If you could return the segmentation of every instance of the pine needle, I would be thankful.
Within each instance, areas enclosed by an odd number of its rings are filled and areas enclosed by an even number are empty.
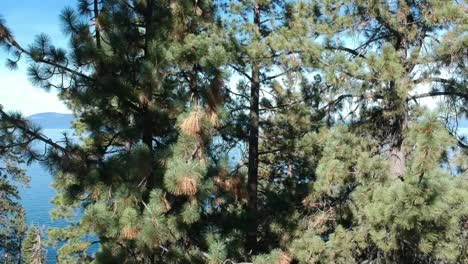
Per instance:
[[[197,190],[196,181],[193,179],[187,177],[184,177],[177,179],[177,186],[175,194],[178,195],[185,195],[192,196],[196,194]]]
[[[279,264],[290,264],[292,260],[292,258],[287,253],[283,252],[279,258],[278,262],[276,263]]]
[[[165,213],[171,210],[172,207],[171,206],[169,202],[166,197],[166,194],[164,194],[164,196],[162,198],[163,208],[163,212]]]
[[[196,136],[200,134],[201,130],[201,119],[203,115],[202,111],[198,109],[198,110],[191,112],[187,118],[181,123],[180,128],[183,133],[190,136]]]
[[[208,111],[207,117],[210,124],[214,127],[218,126],[219,122],[219,116],[216,111],[212,110]]]
[[[132,240],[136,239],[138,237],[139,233],[138,229],[127,226],[126,226],[122,229],[121,234],[121,236],[123,239]]]

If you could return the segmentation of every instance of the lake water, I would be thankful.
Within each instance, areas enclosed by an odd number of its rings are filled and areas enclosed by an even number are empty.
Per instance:
[[[50,202],[56,192],[54,190],[50,185],[52,177],[48,171],[40,165],[35,162],[28,167],[27,172],[31,179],[29,186],[29,188],[20,188],[20,194],[22,199],[22,203],[26,212],[26,220],[28,224],[32,224],[44,228],[44,230],[49,227],[63,227],[68,223],[63,220],[52,222],[50,218],[49,212],[53,207]],[[58,140],[62,138],[62,133],[68,130],[58,129],[44,129],[43,132],[50,138],[54,140]],[[56,250],[52,248],[47,248],[47,263],[55,263]],[[468,135],[468,128],[460,128],[459,132],[464,135]]]
[[[63,227],[67,225],[67,221],[60,220],[52,222],[49,213],[53,207],[53,206],[50,202],[56,192],[50,185],[52,181],[52,176],[47,170],[38,163],[34,162],[27,169],[27,174],[31,179],[28,188],[20,188],[20,193],[23,206],[26,212],[26,221],[28,225],[33,224],[45,231],[49,227]],[[46,136],[54,140],[58,140],[62,138],[62,133],[68,130],[58,129],[44,129],[43,131]],[[56,250],[52,248],[47,248],[47,263],[55,263]]]

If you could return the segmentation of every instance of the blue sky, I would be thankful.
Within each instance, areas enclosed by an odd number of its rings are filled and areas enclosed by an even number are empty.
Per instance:
[[[68,44],[61,30],[59,16],[61,10],[68,5],[75,5],[76,1],[72,0],[30,0],[10,1],[2,0],[0,3],[0,14],[6,21],[7,25],[12,31],[14,36],[20,44],[26,47],[31,43],[36,35],[41,33],[45,33],[49,35],[53,41],[54,45],[64,47]],[[5,67],[5,63],[7,56],[4,50],[0,50],[0,102],[4,107],[8,111],[12,110],[19,111],[26,115],[43,112],[70,112],[58,99],[55,91],[47,92],[40,88],[32,86],[27,77],[26,73],[27,67],[27,63],[20,63],[17,70],[12,71]]]

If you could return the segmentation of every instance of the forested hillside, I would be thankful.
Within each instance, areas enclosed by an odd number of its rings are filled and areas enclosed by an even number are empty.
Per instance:
[[[73,121],[73,117],[71,114],[51,113],[39,113],[27,117],[28,120],[33,123],[39,126],[43,129],[67,129],[71,127]]]
[[[27,234],[21,222],[10,224],[19,211],[14,182],[24,180],[19,167],[22,161],[39,161],[54,174],[53,219],[76,219],[76,213],[82,211],[78,219],[65,228],[47,230],[47,243],[58,247],[58,263],[369,263],[468,263],[468,141],[457,132],[468,113],[468,88],[466,81],[467,41],[467,4],[451,0],[310,0],[211,0],[78,0],[75,6],[65,7],[59,17],[70,45],[58,48],[45,31],[32,43],[19,43],[14,37],[15,25],[0,19],[0,44],[8,50],[7,64],[14,70],[19,61],[27,61],[30,81],[40,89],[54,90],[74,114],[73,130],[79,141],[67,139],[56,142],[43,135],[40,128],[11,109],[0,109],[0,205],[0,253],[8,252],[16,262],[42,263],[44,240],[33,226]],[[37,150],[31,147],[36,140],[46,143],[46,149]],[[94,244],[100,245],[97,253],[87,250]],[[96,237],[94,241],[82,239],[87,233]],[[23,255],[19,249],[24,237]]]

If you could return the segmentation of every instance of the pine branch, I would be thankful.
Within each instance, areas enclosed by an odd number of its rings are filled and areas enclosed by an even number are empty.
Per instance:
[[[64,65],[62,65],[50,60],[36,56],[31,52],[30,51],[23,48],[9,33],[4,26],[0,25],[0,41],[5,42],[9,45],[10,45],[16,48],[19,53],[19,54],[23,53],[29,56],[33,61],[43,63],[54,67],[62,70],[71,74],[76,75],[85,79],[89,80],[93,80],[92,78],[82,73],[72,69]]]
[[[412,81],[416,84],[418,84],[427,82],[431,82],[442,83],[447,85],[452,88],[455,88],[462,87],[462,84],[457,83],[455,80],[453,80],[437,77],[431,77],[427,78],[423,78]]]
[[[347,98],[352,98],[357,96],[350,94],[344,94],[339,96],[331,102],[330,102],[325,106],[324,106],[319,110],[324,110],[334,105],[338,104],[342,101]]]
[[[457,145],[461,148],[467,150],[468,150],[468,145],[465,143],[463,141],[459,136],[457,136],[455,132],[449,131],[448,132],[449,134],[457,140]]]
[[[376,41],[390,37],[392,35],[386,34],[385,34],[378,36],[379,33],[381,33],[381,27],[377,28],[376,27],[375,31],[371,37],[367,41],[363,43],[354,50],[357,50],[364,49],[368,47],[371,44]]]
[[[456,96],[461,97],[468,100],[468,94],[466,93],[457,92],[453,91],[436,91],[432,92],[424,93],[414,95],[409,97],[407,100],[408,101],[414,100],[422,98],[440,96]]]
[[[253,81],[252,77],[249,75],[243,70],[242,70],[234,65],[230,64],[232,65],[228,65],[238,72],[244,76],[251,82]]]
[[[291,68],[287,70],[282,72],[275,75],[269,76],[266,77],[261,80],[262,83],[268,81],[272,80],[287,74],[295,70],[299,69],[299,67],[294,67],[292,68]]]
[[[230,93],[243,98],[248,101],[250,101],[250,97],[247,96],[239,93],[234,92],[230,89],[227,87],[226,86],[226,90]]]
[[[31,130],[27,125],[25,121],[23,120],[16,119],[12,117],[5,112],[4,113],[3,108],[0,104],[0,115],[1,119],[4,119],[11,123],[12,125],[21,130],[26,134],[32,137],[36,140],[42,141],[43,142],[63,152],[64,153],[70,153],[67,149],[41,134]]]
[[[336,47],[332,46],[326,46],[325,48],[329,50],[338,50],[347,52],[353,55],[353,56],[362,58],[366,59],[366,57],[364,55],[357,51],[357,49],[352,49],[345,47],[340,46]]]

